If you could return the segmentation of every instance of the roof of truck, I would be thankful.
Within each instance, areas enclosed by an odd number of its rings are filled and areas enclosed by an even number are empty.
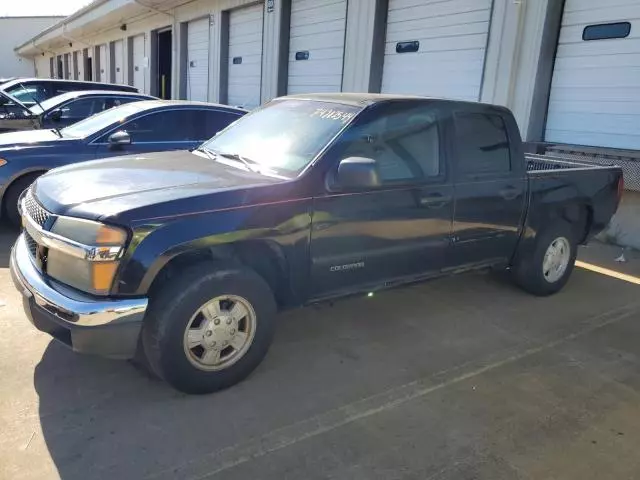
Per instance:
[[[308,94],[295,94],[280,98],[313,100],[319,101],[339,103],[363,107],[377,103],[392,101],[405,101],[409,100],[426,101],[426,100],[464,104],[495,106],[476,102],[453,99],[412,95],[388,94],[366,93],[310,93]]]

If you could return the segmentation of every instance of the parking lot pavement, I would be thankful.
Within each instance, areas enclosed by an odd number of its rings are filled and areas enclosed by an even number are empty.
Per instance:
[[[19,296],[10,284],[7,253],[15,233],[0,233],[0,311],[0,479],[188,479],[221,478],[313,479],[328,478],[369,479],[571,479],[636,478],[640,468],[637,446],[640,442],[640,286],[582,268],[576,270],[565,291],[552,298],[536,298],[521,292],[496,275],[470,274],[282,314],[274,344],[266,360],[247,381],[226,391],[207,396],[184,396],[145,376],[125,363],[75,355],[32,328],[24,317]],[[590,247],[588,262],[598,258],[596,245]]]

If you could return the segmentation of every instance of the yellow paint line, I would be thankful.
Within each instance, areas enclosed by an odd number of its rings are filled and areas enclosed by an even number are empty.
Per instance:
[[[609,269],[595,265],[580,261],[576,261],[575,264],[578,267],[598,273],[605,275],[637,285],[640,285],[640,278],[638,277],[622,273]]]

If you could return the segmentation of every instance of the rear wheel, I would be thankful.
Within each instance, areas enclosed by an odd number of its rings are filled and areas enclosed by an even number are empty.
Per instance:
[[[143,327],[142,340],[145,354],[153,371],[175,388],[186,393],[208,393],[228,387],[241,381],[255,369],[267,353],[274,333],[275,300],[266,282],[252,270],[241,268],[215,272],[213,264],[193,268],[169,282],[155,292]]]
[[[577,253],[577,244],[574,230],[569,222],[557,221],[538,235],[534,248],[530,255],[520,258],[513,267],[512,271],[515,282],[525,290],[535,295],[544,296],[553,294],[562,289],[567,282],[573,270]]]
[[[5,216],[9,223],[15,226],[19,226],[21,222],[18,206],[18,201],[22,193],[43,173],[31,173],[23,176],[19,178],[10,185],[5,195],[3,203]]]

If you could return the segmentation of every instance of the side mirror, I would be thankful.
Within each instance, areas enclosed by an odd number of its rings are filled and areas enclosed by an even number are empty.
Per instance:
[[[349,157],[340,161],[338,167],[337,174],[335,178],[335,185],[340,189],[363,189],[379,187],[381,184],[377,163],[374,159],[363,157]]]
[[[62,116],[62,110],[58,109],[54,109],[49,115],[49,117],[52,121],[59,122]]]
[[[108,142],[110,146],[114,147],[119,146],[128,145],[132,144],[130,135],[126,131],[122,130],[116,132],[112,134],[108,137]]]

